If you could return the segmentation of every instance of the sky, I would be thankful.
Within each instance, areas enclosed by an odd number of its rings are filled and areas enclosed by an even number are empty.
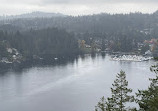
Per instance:
[[[16,15],[24,13],[28,13],[36,11],[49,12],[58,13],[62,13],[67,15],[71,15],[75,16],[80,15],[85,15],[103,13],[125,13],[134,12],[151,13],[156,12],[154,11],[158,10],[158,0],[0,0],[0,15]]]

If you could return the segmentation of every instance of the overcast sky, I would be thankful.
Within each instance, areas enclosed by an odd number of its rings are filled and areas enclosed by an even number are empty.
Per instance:
[[[0,15],[12,15],[26,13],[36,11],[50,12],[61,13],[69,15],[85,15],[89,14],[106,13],[124,13],[135,12],[152,13],[157,10],[158,10],[158,0],[0,0]]]

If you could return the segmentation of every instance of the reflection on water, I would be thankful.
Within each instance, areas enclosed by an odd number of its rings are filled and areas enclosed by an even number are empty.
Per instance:
[[[94,108],[100,97],[104,96],[106,97],[110,95],[110,88],[117,73],[122,69],[127,72],[127,78],[129,82],[129,85],[135,93],[139,89],[145,89],[149,84],[148,78],[155,76],[150,72],[149,67],[154,63],[153,61],[139,62],[127,62],[111,61],[110,56],[103,54],[83,55],[76,58],[71,58],[64,60],[59,60],[52,64],[48,66],[40,65],[42,66],[36,66],[25,68],[21,70],[15,71],[9,71],[0,74],[0,111],[53,111],[51,110],[58,111],[92,111]]]

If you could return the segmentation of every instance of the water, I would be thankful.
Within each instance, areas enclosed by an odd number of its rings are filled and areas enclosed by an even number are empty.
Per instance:
[[[129,81],[129,87],[133,89],[133,93],[140,89],[146,89],[149,84],[148,77],[154,77],[154,74],[150,72],[149,68],[155,61],[137,62],[127,62],[111,61],[109,55],[103,56],[99,55],[95,56],[86,55],[85,57],[80,57],[70,62],[69,61],[65,64],[60,64],[52,66],[36,67],[28,68],[18,72],[13,71],[9,71],[0,75],[0,111],[93,111],[94,107],[102,96],[106,97],[110,96],[110,88],[116,75],[121,69],[126,72],[127,76],[127,80]]]

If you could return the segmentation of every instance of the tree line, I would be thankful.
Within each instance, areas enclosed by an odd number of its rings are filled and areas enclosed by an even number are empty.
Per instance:
[[[5,52],[5,48],[10,47],[16,48],[24,57],[31,57],[34,55],[36,55],[42,57],[47,57],[52,55],[56,56],[60,56],[73,55],[78,54],[80,51],[78,47],[78,41],[75,39],[73,34],[71,33],[69,33],[64,30],[59,29],[55,28],[49,28],[45,29],[37,30],[30,29],[32,30],[22,32],[18,31],[10,33],[9,33],[6,31],[0,31],[0,45],[1,55],[4,56],[5,56],[6,50]]]

